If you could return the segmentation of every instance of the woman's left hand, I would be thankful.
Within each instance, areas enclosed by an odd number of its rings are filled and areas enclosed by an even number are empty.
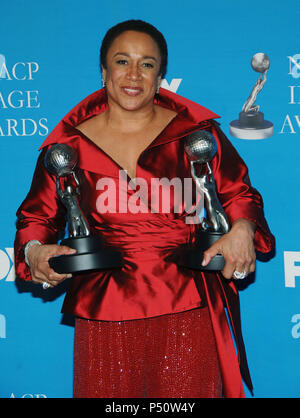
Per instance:
[[[225,265],[222,271],[223,276],[228,279],[234,278],[234,272],[243,272],[247,275],[255,271],[255,263],[256,257],[253,239],[256,227],[254,223],[245,219],[238,219],[233,224],[230,231],[223,236],[208,249],[205,251],[202,265],[206,266],[215,255],[222,254],[225,260]]]

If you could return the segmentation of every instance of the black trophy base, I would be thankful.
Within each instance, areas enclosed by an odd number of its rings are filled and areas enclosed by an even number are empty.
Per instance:
[[[120,253],[118,252],[104,247],[100,236],[87,236],[85,237],[79,237],[67,238],[61,242],[61,244],[77,250],[76,254],[57,256],[49,259],[49,265],[54,271],[61,274],[74,273],[95,270],[118,268],[122,267],[122,258]]]
[[[214,244],[217,240],[223,236],[223,233],[216,232],[210,231],[200,231],[197,236],[199,243],[193,248],[184,250],[181,255],[180,259],[180,264],[185,267],[196,270],[207,271],[220,271],[224,269],[225,263],[224,257],[218,253],[215,257],[214,256],[207,266],[201,266],[204,256],[204,252]]]
[[[230,123],[230,134],[235,137],[242,139],[255,139],[253,140],[263,139],[267,138],[273,135],[273,124],[269,121],[264,120],[264,114],[261,112],[250,111],[248,112],[239,112],[239,119],[235,120]]]

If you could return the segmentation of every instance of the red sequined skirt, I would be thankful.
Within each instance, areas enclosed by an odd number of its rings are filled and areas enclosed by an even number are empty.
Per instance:
[[[75,328],[74,371],[74,398],[209,398],[222,397],[222,385],[215,341],[211,325],[208,309],[205,307],[174,314],[169,314],[151,318],[122,321],[96,321],[77,318]]]

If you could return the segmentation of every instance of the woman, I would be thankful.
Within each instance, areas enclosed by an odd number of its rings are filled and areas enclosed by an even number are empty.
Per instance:
[[[19,209],[15,248],[17,273],[22,279],[53,287],[71,275],[54,273],[47,261],[55,255],[75,253],[72,249],[57,245],[58,234],[64,227],[64,209],[56,194],[55,178],[45,170],[43,160],[45,152],[52,144],[63,142],[73,147],[79,154],[78,172],[82,194],[80,204],[94,233],[100,233],[109,245],[122,251],[124,266],[120,269],[74,275],[64,301],[63,312],[75,314],[74,397],[221,397],[244,397],[241,374],[251,387],[240,331],[238,297],[232,278],[239,273],[245,276],[255,270],[255,250],[270,252],[274,242],[264,218],[261,197],[247,179],[247,168],[214,120],[218,116],[199,105],[163,89],[158,90],[167,66],[167,48],[164,38],[153,26],[141,21],[132,20],[120,23],[108,31],[101,46],[101,66],[104,88],[90,95],[75,107],[52,132],[43,144],[30,192]],[[158,203],[140,194],[139,209],[131,212],[129,203],[136,199],[135,178],[144,180],[149,185],[153,179],[191,178],[191,168],[184,151],[184,136],[200,129],[210,130],[218,141],[218,152],[211,163],[221,202],[231,223],[231,230],[205,252],[204,266],[218,253],[222,253],[226,262],[221,275],[194,271],[178,266],[172,257],[179,246],[192,243],[199,225],[186,223],[189,207],[175,211],[175,196],[171,196],[171,210],[166,212],[151,208]],[[117,189],[115,210],[100,210],[107,194],[102,185],[102,179],[112,179]],[[239,352],[237,359],[224,310],[223,302],[228,309]],[[120,192],[125,183],[120,176],[126,169],[125,194]]]

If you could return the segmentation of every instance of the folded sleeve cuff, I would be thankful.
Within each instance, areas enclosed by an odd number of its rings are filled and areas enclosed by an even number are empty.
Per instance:
[[[250,201],[246,202],[242,199],[240,199],[226,209],[226,213],[231,224],[238,219],[242,218],[251,221],[256,225],[256,229],[254,237],[254,241],[255,249],[259,252],[263,253],[267,253],[271,251],[275,246],[275,238],[272,234],[270,230],[263,214],[263,209],[254,204]]]

